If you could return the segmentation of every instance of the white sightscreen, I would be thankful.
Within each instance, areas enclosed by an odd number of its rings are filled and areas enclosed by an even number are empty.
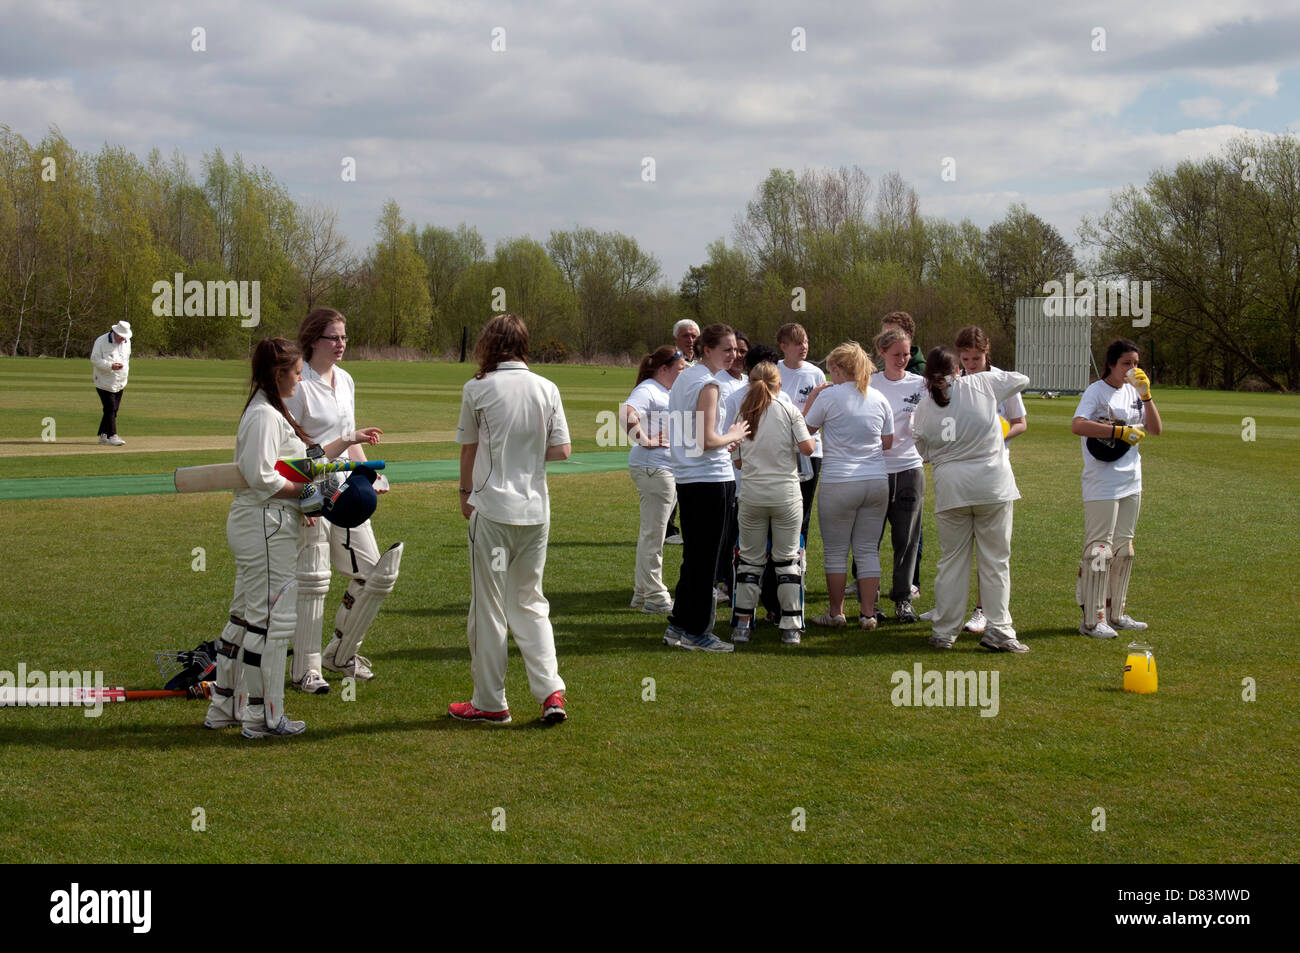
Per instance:
[[[1081,393],[1089,386],[1092,362],[1091,349],[1091,317],[1087,315],[1048,316],[1044,312],[1045,297],[1030,297],[1016,299],[1016,370],[1030,377],[1029,392],[1054,391]]]

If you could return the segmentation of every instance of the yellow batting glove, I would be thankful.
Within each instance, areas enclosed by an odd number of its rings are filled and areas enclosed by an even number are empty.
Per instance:
[[[1126,374],[1126,378],[1137,390],[1140,397],[1144,401],[1150,399],[1151,395],[1151,390],[1149,378],[1143,370],[1139,368],[1133,368]]]
[[[1113,428],[1112,439],[1120,439],[1133,446],[1137,445],[1146,435],[1145,430],[1138,426],[1133,426],[1115,425]]]
[[[1010,423],[1006,418],[999,415],[999,420],[1003,439],[1006,440],[1008,436],[1010,428]]]

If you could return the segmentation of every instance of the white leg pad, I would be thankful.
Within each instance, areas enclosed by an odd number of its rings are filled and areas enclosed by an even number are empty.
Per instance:
[[[349,586],[335,620],[335,633],[327,655],[335,666],[343,667],[353,658],[360,646],[368,628],[376,616],[384,600],[392,590],[398,577],[403,548],[403,543],[396,543],[383,554],[363,582],[355,579]]]
[[[1086,549],[1080,565],[1080,576],[1077,592],[1084,615],[1084,623],[1091,627],[1106,621],[1106,603],[1112,556],[1111,547],[1105,543],[1095,543]]]
[[[239,719],[238,699],[242,680],[242,664],[240,658],[245,631],[245,622],[232,615],[217,642],[216,671],[216,683],[206,720],[218,725],[231,722]]]
[[[1108,592],[1108,603],[1109,617],[1114,620],[1126,614],[1126,599],[1133,561],[1134,551],[1131,541],[1122,545],[1113,558],[1110,569]]]
[[[800,569],[800,562],[796,562],[775,567],[777,579],[777,593],[782,612],[779,627],[784,630],[803,630],[803,574]]]

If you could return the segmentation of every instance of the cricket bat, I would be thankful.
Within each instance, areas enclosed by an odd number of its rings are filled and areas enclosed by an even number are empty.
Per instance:
[[[248,485],[235,463],[227,463],[177,468],[174,472],[174,482],[177,493],[203,492],[246,488]],[[384,460],[362,461],[324,462],[303,458],[277,461],[275,470],[291,482],[304,484],[326,473],[350,471],[359,466],[365,466],[375,470],[385,469]]]
[[[206,681],[186,689],[131,690],[120,687],[86,688],[60,687],[0,687],[0,707],[45,707],[88,706],[97,703],[121,702],[170,698],[211,699],[214,682]]]

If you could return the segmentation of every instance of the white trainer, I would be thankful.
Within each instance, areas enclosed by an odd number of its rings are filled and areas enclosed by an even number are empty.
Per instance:
[[[679,534],[674,534],[667,537],[663,542],[667,545],[683,545],[683,537]]]
[[[935,607],[922,613],[917,618],[922,621],[932,621],[937,610]]]
[[[1126,614],[1116,618],[1112,618],[1109,623],[1112,628],[1116,630],[1121,630],[1142,631],[1149,628],[1148,623],[1137,621]]]
[[[117,435],[115,433],[105,441],[108,445],[115,446],[121,446],[125,444],[125,441]]]
[[[965,623],[964,630],[974,634],[981,634],[985,632],[987,627],[987,620],[981,608],[977,607],[969,620]]]
[[[99,444],[103,445],[107,445],[110,439],[109,435],[105,434],[100,434],[98,437]]]
[[[1088,626],[1082,623],[1079,629],[1080,633],[1091,638],[1102,639],[1109,639],[1117,637],[1117,632],[1109,625],[1104,622],[1099,622],[1094,626]]]
[[[299,681],[293,683],[295,689],[308,694],[327,694],[330,690],[330,686],[318,671],[309,670],[307,674]]]
[[[781,635],[781,643],[787,645],[801,645],[801,632],[797,629],[783,629]]]
[[[253,739],[258,739],[270,737],[287,737],[304,733],[306,726],[304,721],[290,721],[287,716],[282,715],[279,722],[275,728],[268,728],[264,724],[254,727],[244,726],[241,732],[242,737]]]
[[[629,604],[629,608],[636,609],[641,608],[644,604],[644,597],[639,595],[634,595],[634,596]]]

